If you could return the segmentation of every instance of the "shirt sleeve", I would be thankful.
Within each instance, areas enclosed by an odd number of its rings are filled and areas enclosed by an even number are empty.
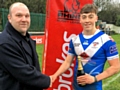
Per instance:
[[[111,60],[115,58],[119,58],[118,50],[116,45],[115,41],[109,40],[109,41],[105,43],[104,47],[107,59],[107,60]]]
[[[68,52],[69,55],[75,55],[74,45],[73,44],[72,40],[70,40],[70,42]]]

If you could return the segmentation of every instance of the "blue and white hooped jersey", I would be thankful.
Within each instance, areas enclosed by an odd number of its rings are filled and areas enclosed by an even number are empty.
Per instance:
[[[101,31],[99,29],[96,34],[95,32],[95,35],[91,37],[86,39],[86,37],[85,39],[82,33],[77,36],[73,38],[72,39],[70,42],[68,54],[71,54],[76,56],[80,55],[81,57],[81,58],[83,65],[84,71],[89,74],[93,76],[95,76],[101,73],[102,72],[103,72],[105,62],[107,61],[105,60],[111,60],[115,58],[118,58],[119,57],[118,52],[116,45],[116,43],[109,38],[110,37]],[[77,73],[76,75],[77,71],[78,63],[77,63],[78,61],[76,60],[76,64],[74,72],[74,79],[73,86],[75,90],[102,90],[102,81],[100,81],[96,83],[90,84],[92,85],[87,85],[84,87],[79,87],[77,84],[77,80],[76,82]]]

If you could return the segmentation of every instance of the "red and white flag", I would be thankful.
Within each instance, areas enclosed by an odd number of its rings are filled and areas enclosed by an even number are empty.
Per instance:
[[[80,10],[84,5],[88,3],[92,3],[92,0],[47,0],[46,18],[45,35],[45,41],[43,61],[43,68],[42,70],[44,74],[51,75],[55,73],[60,66],[64,61],[67,55],[68,50],[69,42],[73,36],[75,36],[81,32],[82,30],[82,28],[79,22],[80,14],[79,15]],[[56,80],[53,85],[52,88],[47,89],[50,90],[73,90],[72,87],[73,76],[74,72],[73,70],[74,66],[74,62],[73,62],[70,68]]]

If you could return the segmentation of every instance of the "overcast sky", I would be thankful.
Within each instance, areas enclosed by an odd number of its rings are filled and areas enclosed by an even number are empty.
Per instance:
[[[111,0],[115,2],[120,2],[120,0]]]

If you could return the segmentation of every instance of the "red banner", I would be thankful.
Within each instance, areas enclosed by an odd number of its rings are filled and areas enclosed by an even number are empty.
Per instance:
[[[92,3],[92,0],[47,0],[46,20],[45,38],[44,56],[43,65],[43,73],[50,75],[54,74],[63,62],[65,59],[67,55],[68,48],[70,39],[74,36],[78,34],[82,31],[82,28],[79,22],[79,17],[80,17],[79,13],[81,8],[87,3]],[[74,66],[74,62],[73,62],[70,68],[56,80],[51,89],[50,87],[48,90],[73,90],[72,87],[73,74],[74,74],[73,70]]]
[[[44,42],[45,36],[43,35],[34,35],[30,37],[37,42],[35,43],[37,44],[44,44]]]

